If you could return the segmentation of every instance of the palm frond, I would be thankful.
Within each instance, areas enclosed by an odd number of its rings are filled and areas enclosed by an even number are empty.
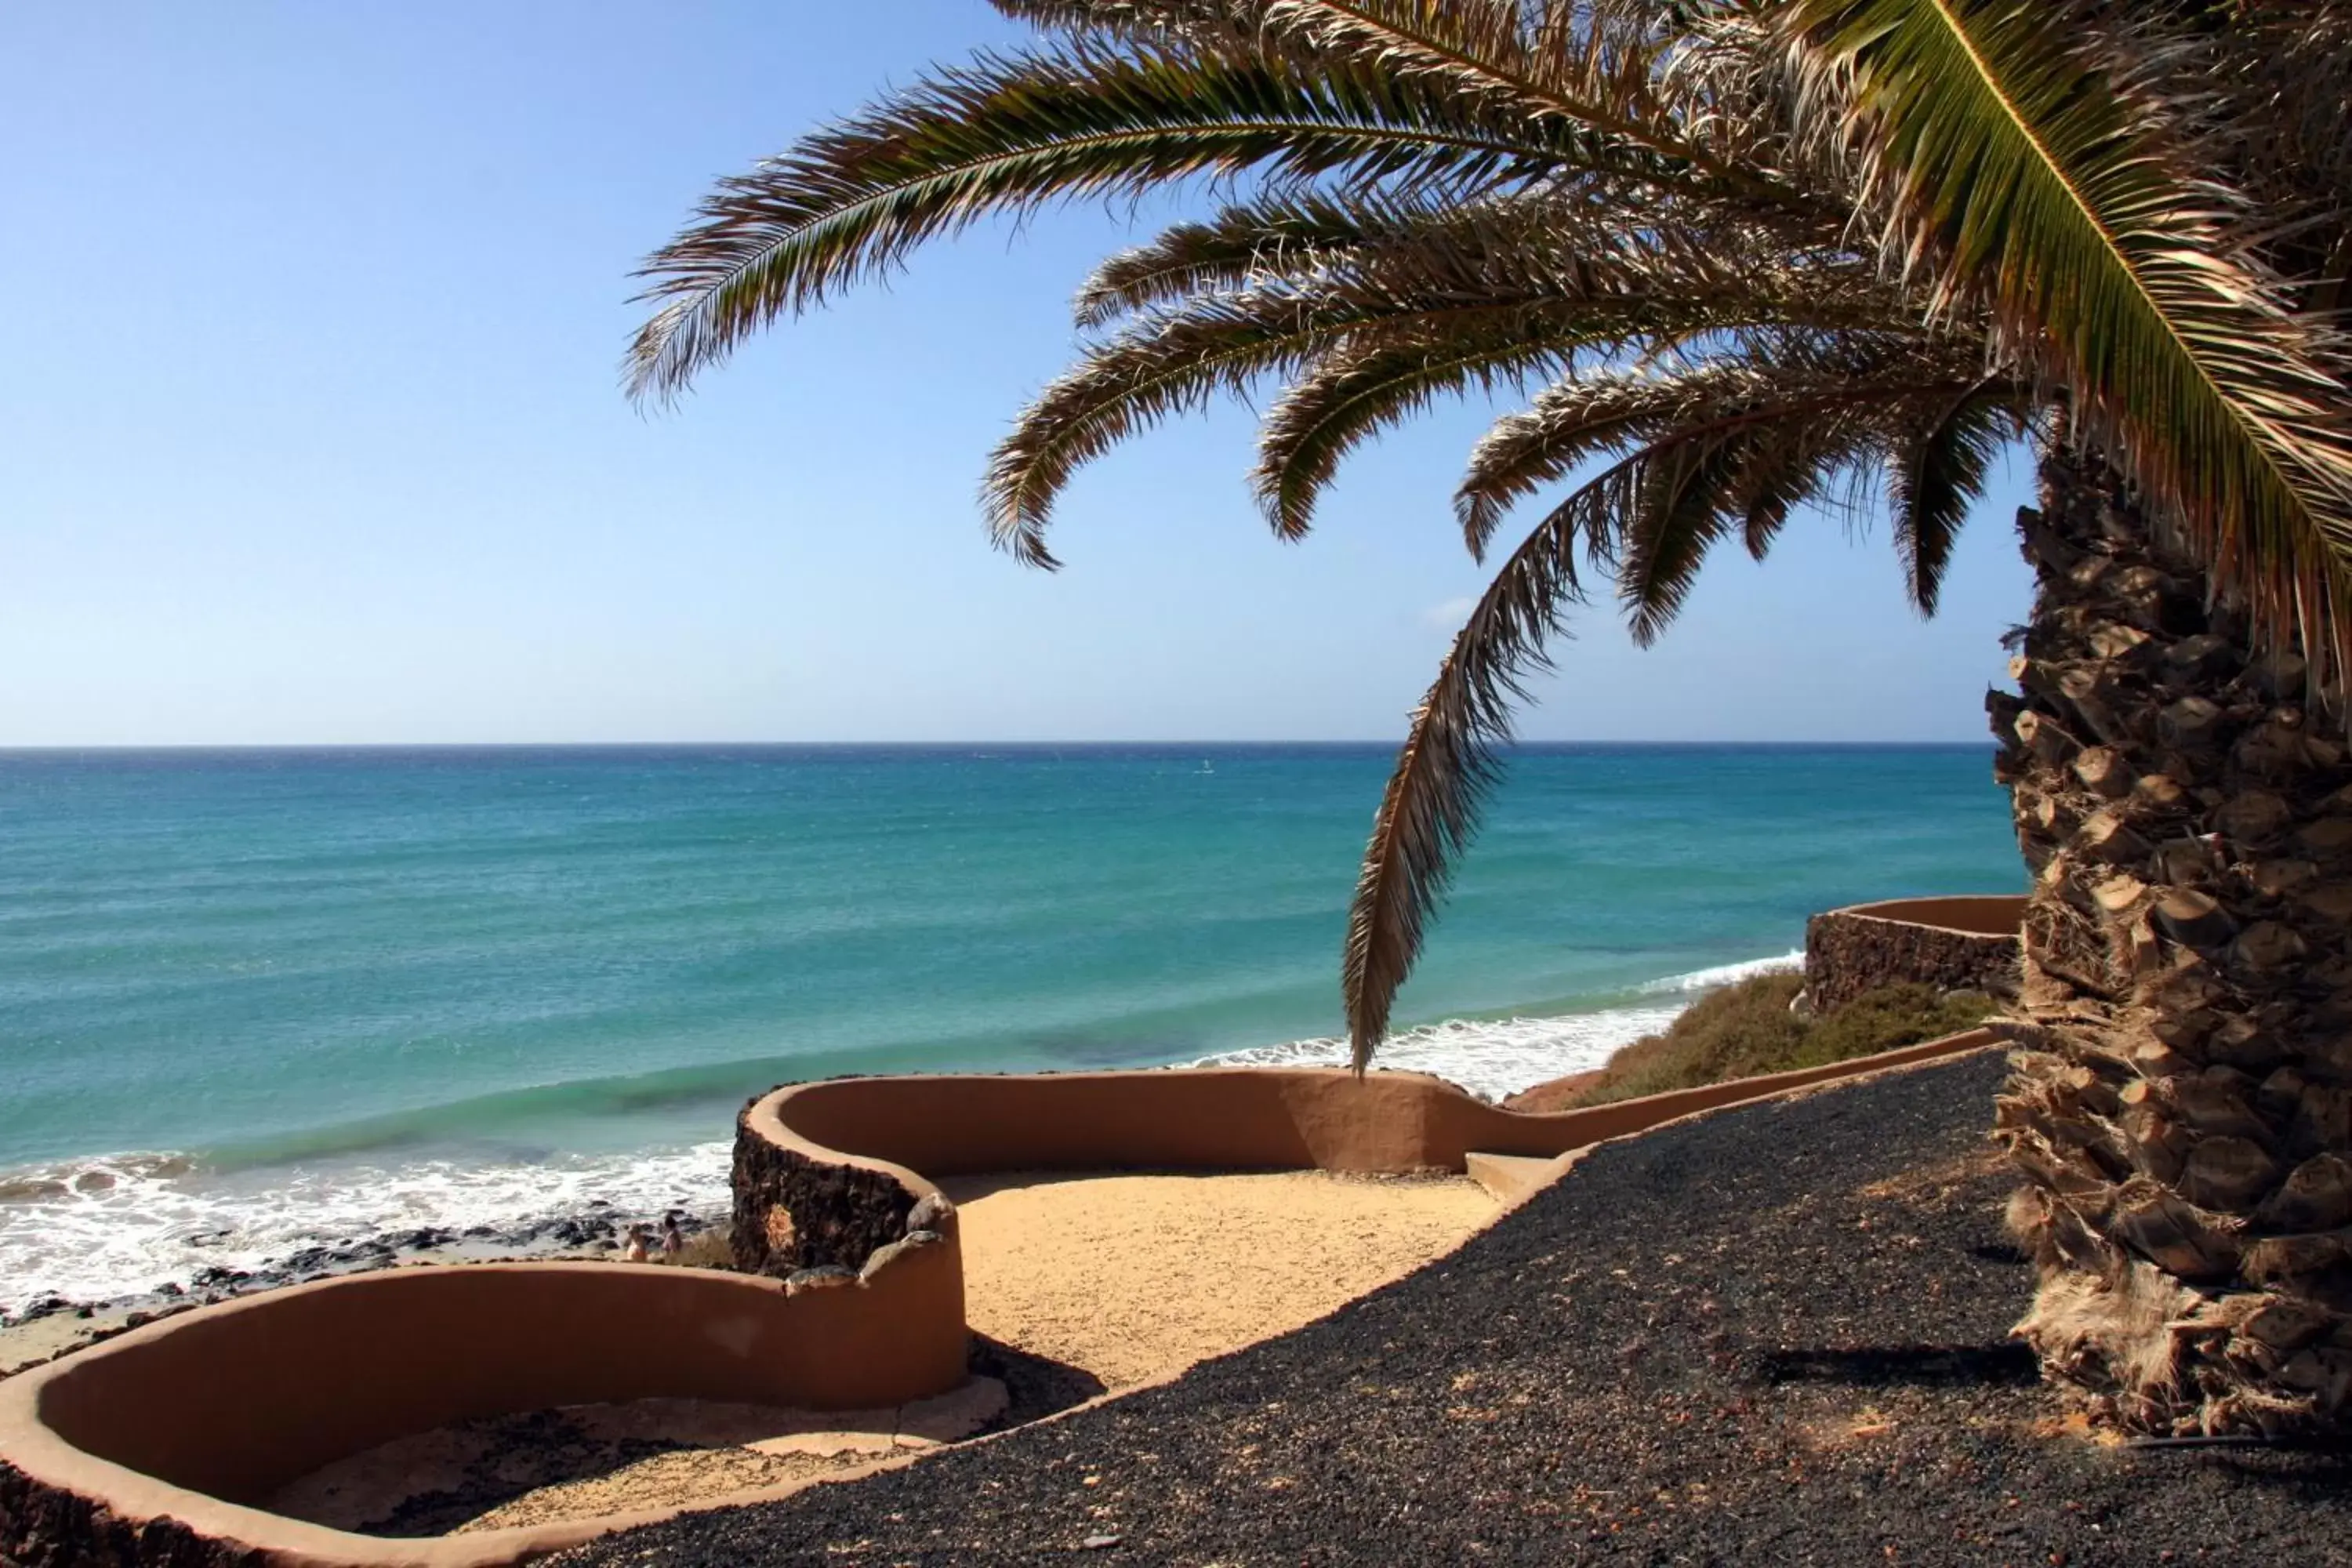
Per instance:
[[[1310,527],[1314,508],[1347,455],[1380,431],[1425,410],[1437,399],[1559,373],[1576,353],[1578,334],[1547,326],[1537,330],[1484,334],[1455,333],[1434,342],[1367,348],[1327,355],[1285,391],[1264,419],[1252,483],[1270,524],[1283,538],[1301,538]]]
[[[1025,563],[1050,569],[1059,564],[1045,543],[1055,502],[1078,468],[1137,433],[1178,414],[1199,410],[1220,393],[1242,393],[1261,375],[1295,368],[1334,341],[1333,328],[1287,300],[1244,296],[1209,296],[1184,310],[1151,317],[1088,352],[1031,402],[992,455],[982,487],[983,506],[993,541]]]
[[[1763,160],[1727,158],[1689,133],[1692,105],[1662,96],[1669,54],[1692,37],[1682,8],[1658,0],[1593,0],[1527,8],[1501,0],[1432,4],[1427,0],[1231,0],[1230,14],[1244,26],[1255,25],[1274,44],[1305,51],[1318,62],[1372,62],[1387,73],[1433,83],[1453,95],[1490,103],[1538,122],[1563,120],[1691,170],[1756,202],[1814,218],[1827,216],[1819,194],[1785,180]]]
[[[1923,616],[1933,616],[1937,607],[1941,584],[1954,544],[1974,502],[1981,497],[1992,460],[2019,433],[2016,393],[1979,386],[1968,390],[1902,442],[1889,472],[1892,531],[1914,605]]]
[[[1513,738],[1513,707],[1527,699],[1527,681],[1551,668],[1548,643],[1564,631],[1564,613],[1585,598],[1575,561],[1583,540],[1609,536],[1651,496],[1669,490],[1688,453],[1708,448],[1712,437],[1696,429],[1676,429],[1630,453],[1591,479],[1544,518],[1502,562],[1454,639],[1434,681],[1417,708],[1374,820],[1351,909],[1343,957],[1342,990],[1355,1067],[1361,1071],[1387,1034],[1395,997],[1419,956],[1427,925],[1443,900],[1454,863],[1475,836],[1486,800],[1502,774],[1501,751]]]
[[[1454,862],[1475,835],[1485,801],[1501,774],[1497,753],[1512,736],[1512,703],[1525,698],[1525,680],[1549,668],[1548,639],[1561,630],[1563,611],[1582,596],[1575,563],[1575,542],[1586,525],[1570,500],[1534,531],[1502,564],[1463,626],[1418,709],[1378,809],[1353,899],[1343,958],[1342,990],[1355,1068],[1362,1071],[1386,1035],[1396,994],[1419,956],[1427,923],[1442,900]],[[1641,468],[1637,456],[1591,482],[1580,494],[1591,510],[1624,506]]]
[[[990,57],[935,74],[855,120],[807,137],[790,153],[719,187],[693,224],[651,258],[638,275],[650,280],[640,299],[659,304],[631,346],[626,377],[635,396],[672,396],[753,332],[855,282],[889,274],[920,244],[987,216],[1086,196],[1133,195],[1196,175],[1256,174],[1276,183],[1334,175],[1353,183],[1466,194],[1520,185],[1566,168],[1629,169],[1648,157],[1570,125],[1525,125],[1412,81],[1362,69],[1298,70],[1277,62],[1140,45],[1117,50],[1078,41],[1051,51]]]
[[[1619,575],[1619,595],[1626,609],[1629,631],[1638,647],[1653,644],[1681,608],[1710,549],[1738,522],[1726,500],[1743,469],[1759,451],[1759,430],[1743,426],[1712,438],[1677,441],[1646,468],[1631,514],[1617,521],[1625,536]]]
[[[1386,1033],[1395,995],[1411,971],[1457,858],[1474,837],[1528,679],[1550,668],[1547,642],[1562,630],[1563,611],[1584,597],[1575,561],[1580,551],[1614,571],[1637,639],[1652,640],[1678,610],[1709,547],[1740,529],[1759,553],[1793,509],[1812,499],[1837,472],[1864,469],[1883,459],[1894,428],[1965,391],[1985,395],[1979,380],[1937,383],[1893,359],[1877,378],[1797,390],[1752,366],[1696,366],[1675,386],[1623,377],[1554,389],[1553,399],[1583,391],[1596,448],[1623,453],[1553,509],[1499,565],[1418,708],[1380,807],[1353,901],[1342,970],[1353,1058],[1360,1071]]]
[[[1748,425],[1842,407],[1884,406],[1891,399],[1956,395],[1981,381],[1966,368],[1957,345],[1934,345],[1891,338],[1840,341],[1828,354],[1793,343],[1751,341],[1741,350],[1728,343],[1718,358],[1664,374],[1627,369],[1576,377],[1548,389],[1526,410],[1499,419],[1474,448],[1456,494],[1457,516],[1475,552],[1482,549],[1514,504],[1602,453],[1650,439],[1664,430],[1710,425],[1727,433]],[[1601,562],[1614,562],[1612,536],[1597,534],[1587,546]]]
[[[2160,510],[2178,518],[2222,591],[2244,597],[2265,637],[2302,642],[2332,682],[2352,659],[2352,448],[2337,414],[2352,395],[2324,368],[2326,347],[2316,329],[2288,313],[2284,284],[2228,245],[2227,200],[2178,136],[2160,93],[2105,60],[2082,57],[2063,31],[2065,8],[2010,0],[1789,0],[1790,54],[1822,112],[1841,116],[1862,156],[1865,182],[1893,215],[1895,253],[1947,302],[1980,299],[1990,304],[2004,350],[2065,391],[2076,437],[2110,454]]]
[[[1024,412],[992,462],[983,495],[996,542],[1031,563],[1052,564],[1044,539],[1054,504],[1078,466],[1171,414],[1198,406],[1215,391],[1243,392],[1263,374],[1307,371],[1267,416],[1254,479],[1278,535],[1298,538],[1342,457],[1364,438],[1444,395],[1574,364],[1581,354],[1615,354],[1642,341],[1718,330],[1745,317],[1795,311],[1786,303],[1758,304],[1698,247],[1621,237],[1613,249],[1581,254],[1542,227],[1513,233],[1514,217],[1467,210],[1422,226],[1414,214],[1393,216],[1391,230],[1365,208],[1367,244],[1298,275],[1272,271],[1245,290],[1193,294],[1175,308],[1154,309],[1083,353],[1080,362]],[[1832,282],[1821,282],[1803,311],[1827,320],[1859,308]]]
[[[1055,504],[1078,468],[1133,435],[1179,413],[1198,410],[1218,394],[1245,395],[1262,376],[1301,372],[1326,355],[1444,343],[1486,344],[1484,356],[1497,366],[1566,341],[1578,326],[1570,305],[1539,298],[1447,296],[1433,301],[1370,289],[1339,288],[1298,293],[1277,289],[1199,296],[1180,308],[1151,312],[1094,345],[1024,410],[992,457],[982,494],[994,542],[1027,563],[1049,568],[1057,564],[1045,542]]]
[[[1227,206],[1209,220],[1174,224],[1146,244],[1108,258],[1081,286],[1074,306],[1075,320],[1081,328],[1102,328],[1123,316],[1213,289],[1245,289],[1261,285],[1274,277],[1310,276],[1336,254],[1371,244],[1385,217],[1363,202],[1311,192],[1297,197],[1265,199]]]

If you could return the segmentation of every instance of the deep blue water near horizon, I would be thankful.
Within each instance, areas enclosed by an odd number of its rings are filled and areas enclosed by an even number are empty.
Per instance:
[[[753,746],[0,752],[0,1302],[169,1277],[198,1232],[241,1256],[335,1225],[492,1219],[558,1197],[706,1201],[733,1107],[772,1082],[845,1072],[1143,1066],[1242,1052],[1245,1059],[1314,1059],[1336,1052],[1338,952],[1358,858],[1394,752],[1389,745]],[[1868,898],[2018,888],[2023,879],[1986,747],[1554,745],[1520,747],[1401,1008],[1391,1063],[1430,1067],[1489,1092],[1578,1068],[1671,1015],[1692,984],[1797,948],[1808,913]]]

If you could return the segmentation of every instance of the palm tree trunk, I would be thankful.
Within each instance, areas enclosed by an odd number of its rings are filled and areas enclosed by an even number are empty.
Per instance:
[[[2352,773],[2339,731],[2305,705],[2299,661],[2252,658],[2243,617],[2209,602],[2204,576],[2167,543],[2096,458],[2058,451],[2041,468],[2042,510],[2021,510],[2019,521],[2039,590],[2015,673],[2023,695],[1989,700],[2032,886],[2014,1074],[1999,1103],[1998,1131],[2026,1177],[2009,1215],[2040,1267],[2040,1294],[2021,1329],[2056,1379],[2087,1392],[2110,1419],[2158,1434],[2343,1430],[2352,1414]]]

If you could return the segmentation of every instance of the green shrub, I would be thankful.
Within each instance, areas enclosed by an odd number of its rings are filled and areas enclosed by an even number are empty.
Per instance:
[[[1974,992],[1944,993],[1925,984],[1895,984],[1865,992],[1832,1014],[1814,1018],[1790,1011],[1802,977],[1773,973],[1707,994],[1677,1017],[1664,1033],[1645,1037],[1616,1052],[1575,1102],[1589,1105],[1708,1084],[1734,1078],[1818,1066],[1909,1045],[1971,1028],[1994,1011],[1990,998]]]

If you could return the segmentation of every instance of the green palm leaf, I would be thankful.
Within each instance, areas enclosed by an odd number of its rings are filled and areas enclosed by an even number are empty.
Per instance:
[[[2150,499],[2180,520],[2222,589],[2243,595],[2266,636],[2301,638],[2321,667],[2345,671],[2352,596],[2352,450],[2336,414],[2351,394],[2324,370],[2316,331],[2287,314],[2282,285],[2231,246],[2221,196],[2175,130],[2178,115],[2115,61],[2082,57],[2065,31],[2067,9],[2035,0],[1787,0],[1788,38],[1816,103],[1852,107],[1849,126],[1871,185],[1894,216],[1895,247],[1911,273],[1932,278],[1943,303],[1981,299],[1991,307],[2006,350],[2066,390],[2076,437],[2111,454]]]
[[[1885,415],[1886,387],[1772,401],[1767,377],[1718,366],[1689,371],[1681,385],[1652,379],[1612,412],[1607,445],[1630,450],[1558,504],[1497,567],[1416,710],[1373,825],[1350,913],[1341,978],[1354,1062],[1362,1069],[1386,1034],[1395,995],[1414,963],[1457,857],[1475,835],[1485,801],[1501,774],[1500,751],[1513,736],[1512,708],[1527,698],[1526,680],[1549,668],[1549,640],[1562,631],[1564,611],[1585,597],[1575,561],[1580,550],[1612,563],[1621,553],[1635,555],[1635,571],[1651,575],[1655,615],[1671,616],[1675,590],[1727,522],[1797,501],[1826,473],[1869,452]],[[1638,551],[1620,550],[1627,532],[1652,536]],[[1622,395],[1636,392],[1631,379],[1611,384]]]
[[[1308,278],[1349,254],[1372,243],[1382,216],[1369,212],[1365,204],[1312,193],[1293,198],[1262,200],[1225,207],[1209,221],[1173,224],[1148,243],[1108,258],[1081,286],[1073,310],[1081,328],[1104,328],[1123,316],[1189,298],[1202,291],[1255,287],[1271,277]]]
[[[1432,302],[1380,289],[1337,287],[1306,293],[1276,289],[1203,296],[1177,310],[1153,312],[1089,349],[1024,411],[992,457],[982,493],[993,540],[1026,563],[1050,568],[1057,563],[1045,543],[1055,505],[1077,469],[1120,442],[1177,414],[1197,410],[1220,393],[1244,394],[1262,376],[1300,371],[1328,353],[1443,343],[1486,345],[1472,358],[1500,365],[1570,342],[1579,326],[1575,303],[1536,298],[1444,296]],[[1277,531],[1289,538],[1303,532],[1306,514],[1276,512]]]
[[[1527,410],[1500,418],[1474,448],[1455,496],[1457,516],[1475,552],[1482,551],[1511,505],[1602,454],[1695,420],[1774,419],[1799,413],[1886,405],[1887,401],[1953,396],[1979,384],[1964,367],[1958,344],[1932,345],[1889,337],[1842,343],[1832,353],[1800,343],[1750,341],[1745,357],[1724,356],[1670,374],[1622,370],[1578,377],[1546,390]],[[1614,562],[1612,530],[1586,542],[1597,560]]]

